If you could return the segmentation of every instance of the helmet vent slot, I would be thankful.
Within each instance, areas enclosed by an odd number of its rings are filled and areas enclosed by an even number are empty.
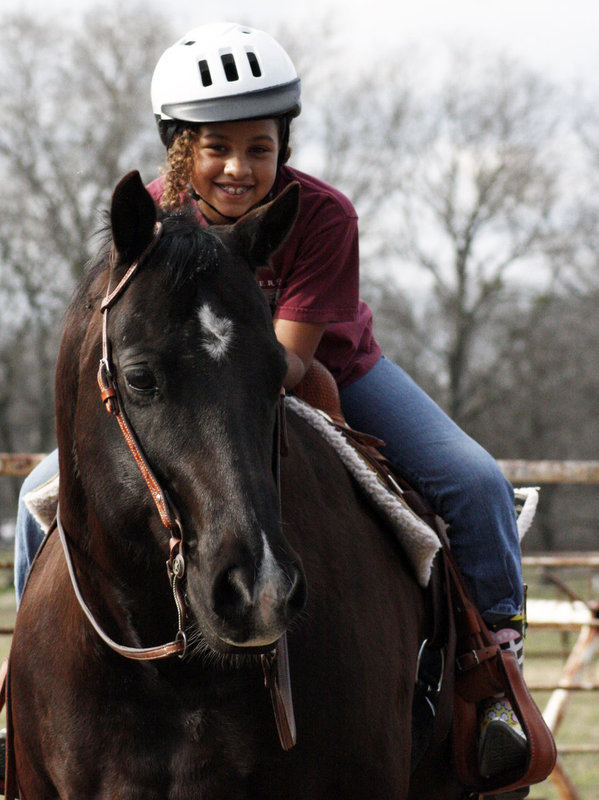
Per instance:
[[[251,70],[253,77],[260,77],[262,74],[258,60],[254,52],[250,51],[247,53],[247,57]]]
[[[239,76],[236,64],[233,55],[230,53],[226,53],[221,55],[221,61],[223,65],[224,70],[227,81],[231,82],[239,80]]]
[[[198,64],[202,85],[206,87],[211,86],[213,82],[208,63],[206,60],[200,60]]]

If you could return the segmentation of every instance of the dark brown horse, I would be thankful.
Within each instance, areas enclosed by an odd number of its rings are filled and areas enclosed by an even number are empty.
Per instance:
[[[288,418],[288,455],[281,460],[281,511],[273,464],[277,406],[286,363],[254,272],[283,240],[295,217],[298,199],[296,188],[232,226],[203,230],[187,215],[166,216],[157,230],[155,207],[135,172],[121,181],[113,196],[111,216],[112,244],[91,270],[69,310],[57,368],[56,403],[60,469],[60,519],[80,593],[105,636],[127,648],[159,648],[165,641],[182,657],[129,659],[107,646],[90,623],[76,597],[58,535],[50,533],[34,564],[18,615],[11,653],[10,717],[14,733],[14,755],[21,800],[167,800],[372,800],[458,796],[448,787],[448,763],[440,762],[410,795],[411,714],[416,661],[424,619],[423,595],[401,550],[347,474],[338,457],[310,426],[291,413]],[[286,752],[280,746],[259,654],[269,652],[287,630],[298,744]],[[121,409],[137,443],[130,447],[115,419]]]

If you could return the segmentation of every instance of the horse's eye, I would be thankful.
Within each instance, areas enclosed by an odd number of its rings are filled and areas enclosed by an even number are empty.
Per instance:
[[[155,376],[149,366],[145,365],[135,365],[125,369],[124,374],[128,387],[134,391],[143,394],[153,394],[157,388]]]

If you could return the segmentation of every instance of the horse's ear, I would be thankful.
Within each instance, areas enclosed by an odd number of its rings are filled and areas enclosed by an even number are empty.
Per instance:
[[[122,260],[130,263],[138,258],[151,241],[156,220],[156,209],[153,199],[144,186],[138,171],[132,171],[123,177],[115,188],[112,198],[111,211],[111,225],[114,245],[118,255]]]
[[[239,241],[240,249],[254,271],[258,268],[267,264],[270,257],[281,246],[294,225],[297,215],[299,206],[300,186],[298,182],[293,182],[282,191],[274,200],[247,214],[234,224],[233,231]]]

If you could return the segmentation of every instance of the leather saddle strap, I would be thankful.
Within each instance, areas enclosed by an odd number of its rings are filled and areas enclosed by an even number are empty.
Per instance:
[[[269,690],[278,734],[281,746],[286,751],[295,746],[297,738],[291,686],[287,639],[286,632],[278,641],[274,650],[261,656],[261,661],[264,674],[265,686]],[[277,411],[273,458],[273,472],[277,486],[279,501],[279,516],[282,520],[281,467],[281,457],[288,453],[288,444],[285,411],[285,390],[282,388]]]
[[[261,656],[265,685],[270,693],[274,716],[281,746],[286,752],[296,745],[296,729],[291,692],[290,677],[286,634],[283,635],[272,652]]]
[[[446,546],[443,551],[446,564],[446,573],[449,584],[448,589],[453,599],[453,604],[455,611],[455,618],[458,640],[462,640],[475,645],[477,649],[464,653],[458,650],[458,658],[472,655],[475,666],[480,651],[480,661],[486,660],[497,652],[500,648],[494,641],[473,601],[453,556]],[[486,653],[487,649],[494,652]]]
[[[442,572],[442,589],[437,585],[432,596],[433,604],[433,626],[430,639],[430,645],[442,649],[444,641],[446,653],[441,689],[433,731],[434,741],[438,743],[444,741],[449,734],[452,726],[455,685],[456,631],[453,605],[449,598],[446,554],[448,546],[445,533],[438,525],[436,529],[442,544],[438,557],[440,559],[439,568]]]

